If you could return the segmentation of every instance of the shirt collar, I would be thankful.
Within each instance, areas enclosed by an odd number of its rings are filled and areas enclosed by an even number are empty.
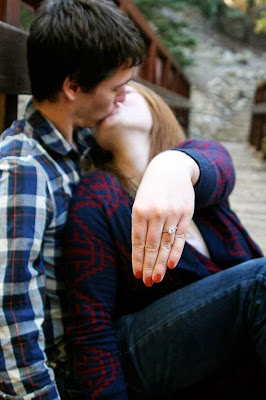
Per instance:
[[[75,149],[64,137],[57,129],[50,120],[43,116],[39,110],[35,106],[32,99],[28,103],[25,112],[25,117],[31,125],[33,129],[34,134],[38,136],[44,143],[46,148],[48,148],[60,154],[65,155],[72,151],[77,152]],[[80,128],[75,130],[74,134],[74,138],[76,141],[79,153],[82,154],[86,148],[90,145],[90,139],[91,135],[89,129],[84,128]]]

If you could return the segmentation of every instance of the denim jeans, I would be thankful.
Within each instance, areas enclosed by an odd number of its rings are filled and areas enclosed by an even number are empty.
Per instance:
[[[236,349],[243,354],[250,348],[259,358],[262,367],[266,368],[266,257],[246,262],[201,280],[174,292],[158,300],[141,311],[124,316],[116,322],[117,331],[124,371],[128,386],[129,398],[133,400],[164,398],[170,393],[174,393],[203,380],[224,365],[230,358]]]

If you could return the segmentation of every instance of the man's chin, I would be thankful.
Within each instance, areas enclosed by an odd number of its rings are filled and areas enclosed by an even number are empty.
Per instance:
[[[94,130],[95,130],[107,119],[110,114],[107,115],[96,122],[94,126],[92,127],[90,128]]]
[[[100,120],[98,121],[97,126],[101,125],[103,123],[110,118],[113,114],[113,113],[114,112],[110,113]]]
[[[111,111],[113,112],[111,112],[104,117],[99,120],[98,121],[95,126],[94,128],[97,129],[97,127],[98,127],[104,122],[114,115],[115,115],[118,109],[118,107],[116,107]]]

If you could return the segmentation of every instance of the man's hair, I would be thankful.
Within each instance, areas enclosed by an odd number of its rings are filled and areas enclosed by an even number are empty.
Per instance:
[[[31,25],[27,45],[27,51],[28,67],[33,97],[38,101],[46,99],[54,101],[66,77],[75,82],[86,92],[90,91],[106,78],[110,76],[121,67],[130,67],[141,64],[144,53],[144,43],[138,30],[128,16],[120,10],[112,0],[44,0],[40,6]]]

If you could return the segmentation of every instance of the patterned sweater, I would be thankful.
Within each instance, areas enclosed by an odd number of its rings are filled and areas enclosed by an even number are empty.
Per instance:
[[[66,240],[67,255],[66,260],[67,265],[66,278],[69,288],[69,305],[72,317],[69,321],[67,329],[73,350],[73,363],[74,373],[78,376],[84,399],[102,399],[123,400],[127,399],[126,386],[120,360],[119,351],[113,322],[119,316],[139,310],[168,293],[207,276],[250,259],[263,256],[261,252],[230,207],[228,197],[232,190],[235,182],[235,174],[231,158],[223,146],[217,142],[208,140],[197,140],[187,139],[177,148],[192,157],[200,167],[200,178],[195,188],[195,211],[193,219],[200,231],[207,245],[211,259],[207,258],[186,242],[181,259],[175,269],[167,271],[163,281],[148,288],[133,276],[131,262],[131,215],[133,200],[123,189],[115,177],[103,171],[95,171],[84,176],[75,191],[69,213]]]

